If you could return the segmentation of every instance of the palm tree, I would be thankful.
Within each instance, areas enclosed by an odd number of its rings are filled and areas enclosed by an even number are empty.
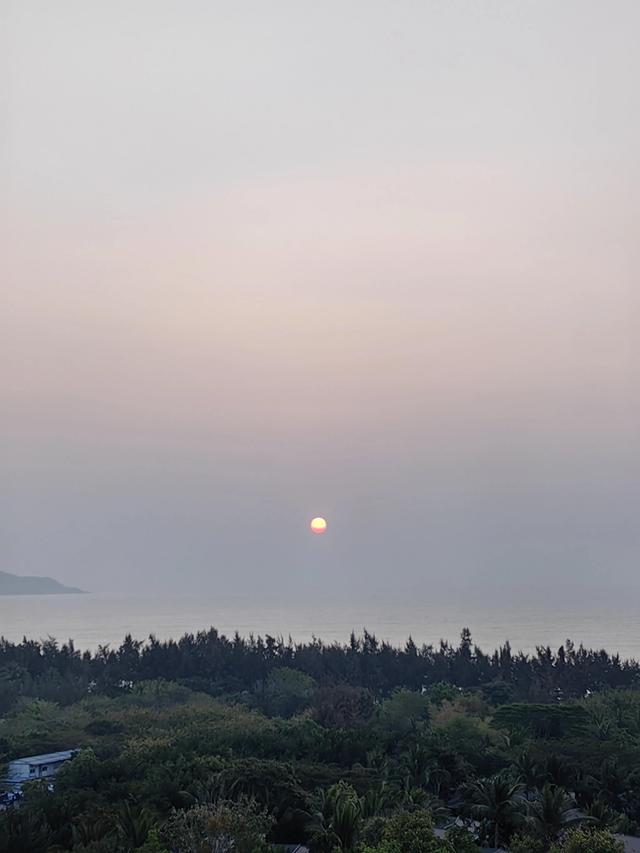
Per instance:
[[[120,807],[116,822],[117,831],[124,850],[132,850],[144,844],[147,838],[149,831],[153,826],[153,818],[147,809],[131,805],[130,801],[127,801]]]
[[[382,814],[390,807],[391,796],[387,785],[384,780],[376,789],[368,789],[360,799],[361,813],[364,819]]]
[[[599,784],[602,796],[612,805],[615,806],[619,804],[628,788],[629,784],[629,777],[622,770],[615,759],[605,759],[602,763],[600,771]]]
[[[541,773],[540,768],[530,751],[525,750],[519,755],[514,764],[518,777],[523,784],[527,796],[537,788]]]
[[[610,738],[614,727],[614,721],[607,713],[593,713],[591,716],[591,724],[597,738],[604,741]]]
[[[111,828],[108,819],[105,815],[98,812],[98,813],[81,814],[74,822],[71,828],[73,843],[76,847],[88,846],[100,840],[106,836]]]
[[[620,821],[620,814],[613,810],[603,799],[596,798],[589,806],[586,810],[586,816],[589,822],[598,829],[614,829]]]
[[[350,853],[354,850],[358,831],[362,822],[363,804],[352,787],[341,782],[334,785],[327,791],[321,791],[317,794],[315,811],[307,816],[306,827],[312,836],[314,849],[330,851],[337,849],[343,853]]]
[[[332,823],[332,828],[339,841],[339,849],[345,853],[349,853],[355,849],[356,839],[361,820],[361,806],[359,800],[345,797],[337,800]]]
[[[451,785],[453,778],[451,773],[445,768],[439,765],[432,767],[425,772],[425,785],[439,798],[443,792],[443,789],[447,789]]]
[[[403,757],[403,764],[409,777],[412,786],[417,787],[424,784],[427,777],[430,764],[430,754],[427,748],[423,744],[417,743],[409,748]]]
[[[180,794],[187,798],[191,799],[191,804],[200,804],[209,805],[217,803],[220,800],[224,799],[225,790],[224,783],[221,783],[217,776],[211,776],[207,779],[197,783],[194,787],[193,793],[180,791]]]
[[[573,783],[575,779],[575,770],[564,758],[555,754],[551,754],[546,760],[544,768],[544,775],[547,781],[553,785],[560,787],[568,787],[570,784],[573,791]]]
[[[494,847],[498,848],[502,839],[507,839],[513,831],[523,820],[524,786],[521,782],[514,782],[503,772],[488,779],[476,781],[467,788],[471,801],[469,809],[472,815],[485,824],[493,837]]]
[[[530,804],[527,821],[536,835],[548,843],[552,842],[562,830],[585,819],[585,815],[580,810],[576,808],[574,800],[560,787],[547,783],[542,789],[537,799]]]
[[[43,853],[48,848],[50,840],[50,828],[44,818],[26,810],[10,809],[6,814],[3,823],[3,834],[0,840],[0,848],[8,853]]]

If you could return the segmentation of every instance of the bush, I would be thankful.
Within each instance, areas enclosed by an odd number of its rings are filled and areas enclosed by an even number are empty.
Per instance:
[[[156,829],[152,829],[148,834],[146,842],[140,847],[136,849],[135,853],[169,853],[166,847],[160,839],[159,831]]]
[[[454,702],[460,696],[462,692],[461,688],[448,682],[439,682],[430,686],[426,692],[426,695],[431,703],[438,707],[440,707],[444,701]]]
[[[545,853],[546,845],[540,840],[528,835],[516,835],[511,840],[508,849],[511,853]]]
[[[429,715],[429,700],[420,693],[404,689],[395,691],[389,698],[383,701],[380,710],[380,718],[385,728],[385,732],[394,737],[410,734],[428,723]]]
[[[286,667],[281,667],[273,670],[265,682],[264,691],[264,703],[266,712],[270,715],[288,718],[300,713],[310,705],[316,684],[314,679],[302,672]]]
[[[388,819],[384,828],[380,844],[375,847],[365,847],[362,853],[451,853],[451,847],[448,843],[437,838],[434,833],[430,815],[424,811],[401,812]]]
[[[162,839],[173,852],[180,853],[192,853],[203,849],[203,839],[210,843],[211,849],[225,853],[230,850],[236,853],[255,853],[264,848],[266,836],[272,825],[273,821],[266,811],[260,810],[253,800],[242,798],[237,801],[221,801],[215,804],[195,806],[185,811],[174,811],[162,833]]]
[[[569,831],[563,836],[562,840],[551,848],[550,853],[624,853],[624,843],[620,841],[610,832],[601,830],[592,830],[585,828],[578,828]]]
[[[85,727],[85,731],[89,734],[97,736],[104,736],[112,734],[120,734],[124,729],[123,724],[117,720],[105,719],[99,719],[91,720]]]
[[[445,837],[451,848],[456,853],[480,853],[480,849],[476,843],[473,835],[469,830],[464,827],[458,826],[454,826],[447,830]]]

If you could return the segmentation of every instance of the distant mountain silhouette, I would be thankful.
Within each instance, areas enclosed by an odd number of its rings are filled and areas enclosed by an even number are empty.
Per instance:
[[[0,571],[0,595],[58,594],[78,594],[86,591],[73,587],[68,587],[49,577],[23,576],[14,575],[9,573]]]

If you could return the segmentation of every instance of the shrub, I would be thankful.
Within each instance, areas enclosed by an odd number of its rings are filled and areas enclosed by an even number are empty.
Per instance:
[[[624,844],[608,831],[587,829],[583,827],[571,830],[564,835],[561,841],[551,848],[550,853],[624,853]]]

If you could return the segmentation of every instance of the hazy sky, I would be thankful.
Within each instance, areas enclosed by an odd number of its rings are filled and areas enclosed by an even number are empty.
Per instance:
[[[2,569],[22,574],[47,574],[92,590],[194,590],[218,594],[301,599],[308,594],[414,600],[450,588],[514,589],[585,582],[640,586],[640,239],[640,4],[635,0],[322,0],[232,1],[2,0],[1,61],[3,301],[0,335],[2,383]],[[313,538],[306,524],[317,513],[328,516],[329,534]]]

